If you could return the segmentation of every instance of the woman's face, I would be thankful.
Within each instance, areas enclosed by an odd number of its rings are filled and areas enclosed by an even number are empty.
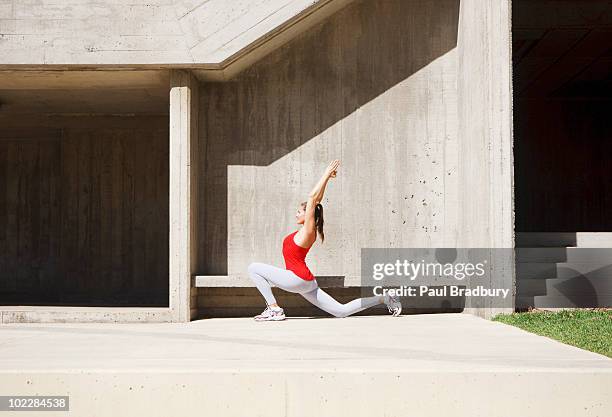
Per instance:
[[[299,224],[304,224],[305,213],[305,209],[303,205],[299,205],[296,214],[296,223]]]

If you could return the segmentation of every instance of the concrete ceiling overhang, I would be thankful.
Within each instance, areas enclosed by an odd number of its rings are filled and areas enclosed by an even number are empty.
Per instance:
[[[611,90],[610,73],[612,66],[612,10],[610,0],[513,0],[513,7],[513,95],[518,99],[609,100]]]
[[[29,113],[48,114],[76,114],[80,113],[91,114],[167,114],[169,101],[168,91],[170,83],[169,70],[133,70],[83,70],[55,71],[35,70],[23,71],[13,70],[0,72],[0,115]]]
[[[190,68],[200,80],[220,81],[228,80],[261,58],[341,9],[354,0],[133,0],[129,6],[115,0],[76,2],[57,0],[33,3],[10,0],[0,6],[0,70],[114,70]]]

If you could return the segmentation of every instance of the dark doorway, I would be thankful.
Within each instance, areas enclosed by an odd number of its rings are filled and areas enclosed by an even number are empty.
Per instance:
[[[169,302],[168,261],[168,97],[169,81],[165,72],[42,72],[32,75],[23,71],[4,75],[0,85],[0,272],[0,305],[99,306],[167,307]]]
[[[514,0],[513,5],[514,136],[516,232],[537,232],[612,231],[612,127],[610,120],[612,113],[612,8],[608,0]]]

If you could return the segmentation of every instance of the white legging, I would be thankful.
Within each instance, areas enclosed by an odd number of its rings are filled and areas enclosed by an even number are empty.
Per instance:
[[[268,305],[275,304],[276,300],[272,292],[271,284],[287,291],[300,294],[307,300],[322,310],[336,317],[346,317],[348,316],[384,302],[381,296],[375,296],[356,299],[344,304],[339,303],[328,294],[318,287],[316,280],[308,281],[301,278],[291,271],[263,263],[251,263],[248,268],[249,276],[265,299]]]

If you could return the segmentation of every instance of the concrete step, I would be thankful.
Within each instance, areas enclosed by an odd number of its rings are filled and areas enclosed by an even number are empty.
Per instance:
[[[557,275],[557,263],[545,262],[547,263],[542,262],[524,263],[517,262],[515,272],[516,270],[516,277],[517,283],[519,280],[534,279],[540,279],[555,278]]]
[[[516,308],[523,309],[530,307],[540,308],[544,309],[551,308],[561,309],[566,308],[604,308],[612,307],[612,295],[608,294],[598,295],[592,296],[586,295],[564,296],[551,296],[547,295],[529,296],[516,296]]]
[[[515,247],[576,247],[599,248],[612,248],[612,232],[517,232],[515,236]]]
[[[516,263],[585,263],[600,264],[607,263],[612,264],[612,249],[608,248],[579,248],[575,247],[559,248],[516,248]]]
[[[559,278],[570,278],[584,276],[592,278],[612,280],[612,265],[607,263],[566,263],[568,262],[552,263],[548,262],[540,263],[532,262],[534,263],[517,263],[516,268],[516,273],[517,281],[522,280]]]
[[[599,279],[580,276],[579,277],[567,278],[541,279],[517,280],[517,292],[518,296],[536,296],[543,295],[555,297],[565,297],[571,299],[575,297],[590,297],[595,301],[602,297],[612,296],[612,279]]]

